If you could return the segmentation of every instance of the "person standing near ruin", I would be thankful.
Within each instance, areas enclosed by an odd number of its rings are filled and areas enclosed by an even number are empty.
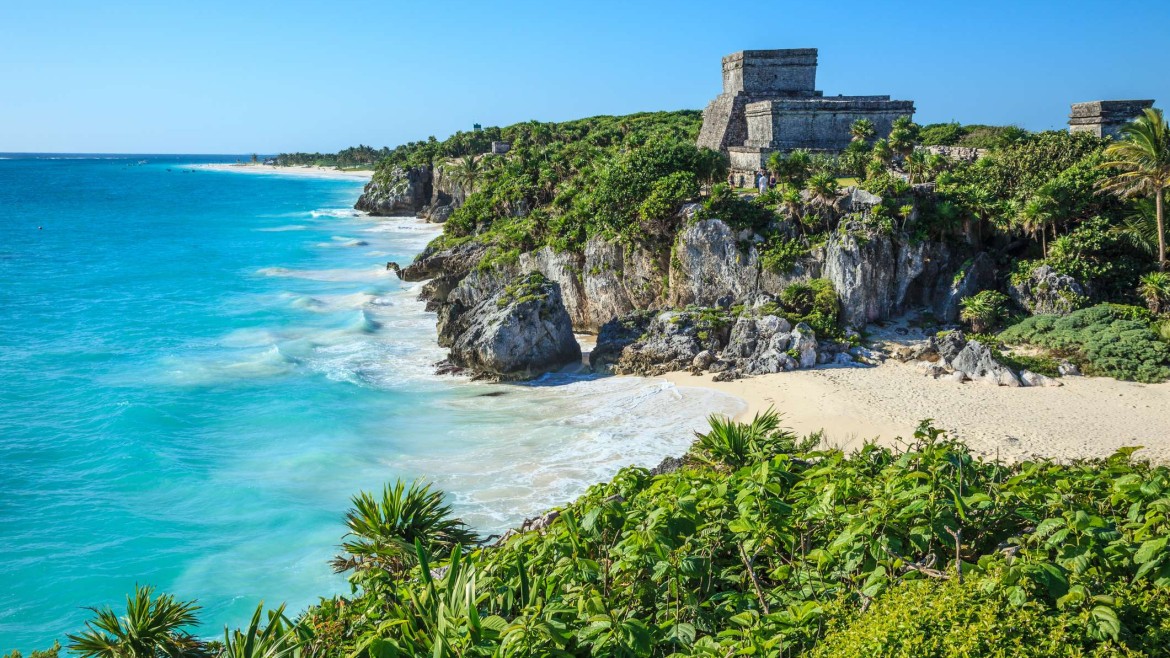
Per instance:
[[[760,195],[764,194],[768,191],[769,181],[767,175],[762,171],[760,171],[757,178],[758,188]]]

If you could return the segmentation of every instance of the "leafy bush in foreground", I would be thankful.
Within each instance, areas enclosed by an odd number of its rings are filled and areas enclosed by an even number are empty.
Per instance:
[[[964,658],[971,656],[992,656],[1004,658],[1159,655],[1170,645],[1170,590],[1135,587],[1123,583],[1102,596],[1111,602],[1116,613],[1090,608],[1077,611],[1055,610],[1033,602],[1015,606],[1003,593],[994,577],[982,581],[934,580],[905,581],[877,600],[866,613],[845,615],[827,631],[824,639],[810,655],[816,658],[877,658],[898,656]],[[1128,621],[1125,643],[1101,642],[1123,618]]]
[[[1170,471],[1132,460],[1128,449],[1108,459],[1063,465],[1042,461],[1007,466],[978,459],[963,446],[924,424],[904,453],[869,445],[850,456],[835,450],[806,452],[768,416],[749,424],[720,422],[677,471],[656,476],[641,468],[625,468],[611,482],[594,486],[542,530],[511,535],[500,547],[452,551],[448,559],[434,561],[419,543],[418,564],[408,579],[364,579],[354,598],[322,601],[301,619],[315,654],[383,658],[394,656],[790,656],[813,650],[815,655],[992,656],[1161,655],[1170,603]],[[887,653],[870,653],[880,643]]]
[[[1049,349],[1063,356],[1069,356],[1084,362],[1087,373],[1143,382],[1159,382],[1170,378],[1170,345],[1160,339],[1151,326],[1151,319],[1147,310],[1135,307],[1112,304],[1102,304],[1073,312],[1066,316],[1033,316],[1001,333],[1000,338],[1008,343],[1025,343]]]

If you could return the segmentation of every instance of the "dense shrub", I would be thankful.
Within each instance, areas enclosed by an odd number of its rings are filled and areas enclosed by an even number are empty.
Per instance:
[[[1103,304],[1076,311],[1066,316],[1033,316],[1001,333],[999,338],[1009,343],[1024,343],[1042,347],[1083,362],[1087,373],[1143,382],[1159,382],[1170,378],[1170,348],[1151,327],[1151,317],[1146,309],[1112,304]]]
[[[1138,301],[1135,292],[1139,276],[1153,267],[1153,261],[1141,254],[1135,252],[1125,237],[1112,229],[1108,221],[1100,216],[1084,222],[1068,234],[1061,236],[1051,243],[1047,262],[1057,271],[1069,275],[1088,286],[1094,298],[1100,300],[1127,301]]]
[[[762,205],[741,196],[728,185],[721,183],[714,186],[711,194],[705,201],[695,216],[695,220],[712,219],[720,219],[732,227],[738,229],[749,229],[755,231],[764,231],[775,218],[775,214]]]
[[[816,658],[877,658],[901,656],[921,658],[1003,658],[1107,656],[1160,656],[1170,641],[1170,590],[1121,584],[1105,594],[1115,602],[1116,616],[1127,620],[1125,637],[1112,638],[1112,617],[1105,613],[1099,620],[1091,609],[1063,610],[1036,603],[1015,605],[1008,600],[1001,583],[995,575],[979,580],[921,580],[904,582],[882,597],[865,613],[845,616],[828,629],[824,639],[810,655]]]
[[[810,651],[819,656],[1155,656],[1168,640],[1170,553],[1166,545],[1170,470],[1131,460],[1129,450],[1105,460],[1060,464],[1042,461],[1007,465],[974,457],[965,446],[924,425],[903,454],[869,444],[850,456],[836,450],[811,452],[771,419],[749,423],[718,421],[675,471],[659,475],[630,467],[562,509],[545,529],[512,535],[498,547],[452,552],[450,558],[432,559],[420,548],[419,565],[408,579],[366,577],[352,597],[322,601],[300,620],[316,634],[306,653],[374,658],[423,655],[442,656],[791,656]]]
[[[759,246],[760,263],[763,268],[769,271],[780,274],[792,271],[801,259],[809,255],[810,249],[803,240],[788,237],[778,234],[774,234],[763,244]]]
[[[840,315],[840,300],[829,279],[814,279],[804,283],[793,283],[780,294],[781,303],[793,322],[806,322],[813,328],[818,337],[836,338],[841,336]]]

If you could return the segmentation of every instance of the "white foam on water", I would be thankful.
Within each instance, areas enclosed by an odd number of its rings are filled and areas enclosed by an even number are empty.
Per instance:
[[[301,270],[282,267],[267,267],[258,269],[256,273],[263,276],[295,278],[326,282],[371,282],[395,276],[391,271],[385,269],[384,265],[354,269],[347,269],[343,268],[318,270]]]
[[[309,216],[316,218],[324,217],[341,218],[352,218],[362,216],[357,210],[350,208],[335,208],[333,209],[321,209],[310,211]]]
[[[297,224],[295,225],[288,225],[273,227],[264,227],[255,229],[256,231],[263,232],[278,232],[301,231],[308,230],[310,227],[306,225]]]

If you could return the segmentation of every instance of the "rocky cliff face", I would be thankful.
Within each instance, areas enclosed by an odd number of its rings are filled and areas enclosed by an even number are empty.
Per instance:
[[[466,192],[447,172],[447,164],[433,168],[424,166],[408,168],[395,167],[388,172],[383,172],[368,181],[354,208],[378,216],[418,215],[434,223],[443,223],[449,218],[453,211],[461,205],[467,196]]]
[[[928,307],[942,321],[955,321],[961,299],[994,282],[994,266],[985,254],[967,260],[959,247],[896,235],[870,235],[853,230],[835,233],[827,245],[800,261],[787,273],[772,272],[761,265],[759,235],[735,230],[722,220],[709,219],[684,226],[671,245],[646,246],[592,236],[581,253],[557,252],[548,246],[522,255],[514,262],[481,269],[482,248],[469,244],[443,250],[429,248],[399,274],[408,281],[430,280],[422,292],[431,309],[438,311],[441,344],[453,346],[461,318],[524,274],[539,273],[558,288],[554,299],[576,331],[605,333],[616,317],[626,324],[627,343],[647,330],[655,314],[637,316],[638,310],[660,311],[691,306],[728,308],[765,295],[779,295],[792,283],[819,277],[829,278],[841,299],[843,319],[855,327],[894,316],[912,308]],[[760,368],[791,367],[780,352],[800,363],[803,359],[788,354],[791,346],[752,357],[751,363],[767,362]],[[700,351],[721,351],[731,334],[718,346],[688,346],[689,357],[660,354],[668,362],[691,359]],[[624,347],[598,345],[597,359],[616,364]],[[756,333],[766,334],[765,343],[771,344],[775,332],[762,325]],[[753,373],[754,366],[735,363],[730,367]],[[786,340],[793,341],[792,330],[785,330]]]
[[[450,346],[450,362],[456,366],[469,369],[478,374],[501,379],[525,379],[581,359],[580,349],[572,331],[572,325],[563,305],[559,285],[537,274],[530,274],[498,290],[449,320],[440,327],[441,343]]]
[[[424,166],[406,169],[396,168],[387,175],[376,176],[367,183],[354,208],[379,216],[414,215],[423,209],[429,201],[432,194],[431,171]]]
[[[851,325],[858,327],[872,321],[890,318],[914,307],[927,307],[941,320],[952,323],[957,319],[961,300],[994,283],[994,263],[983,253],[970,260],[962,261],[958,248],[935,242],[915,241],[904,235],[882,235],[860,238],[851,233],[837,233],[831,238],[825,250],[823,271],[841,297],[843,318]]]

